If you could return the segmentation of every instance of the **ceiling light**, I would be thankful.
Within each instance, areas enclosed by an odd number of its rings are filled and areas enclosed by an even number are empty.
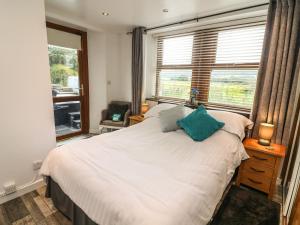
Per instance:
[[[164,13],[167,13],[169,10],[166,8],[162,10]]]
[[[111,15],[107,12],[102,12],[102,15],[104,16],[108,16]]]

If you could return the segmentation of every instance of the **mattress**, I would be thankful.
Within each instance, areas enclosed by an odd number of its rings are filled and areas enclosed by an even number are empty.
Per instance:
[[[159,118],[153,117],[147,119],[143,122],[125,129],[66,144],[51,151],[45,160],[41,169],[41,175],[50,176],[60,187],[66,195],[87,214],[89,218],[98,224],[103,225],[205,225],[210,221],[217,204],[220,200],[227,185],[241,161],[246,154],[242,143],[238,137],[221,129],[203,142],[195,142],[181,130],[174,132],[162,133],[160,129]]]

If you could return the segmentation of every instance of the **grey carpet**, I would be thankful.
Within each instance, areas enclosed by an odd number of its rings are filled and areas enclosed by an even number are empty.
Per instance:
[[[280,204],[279,204],[268,199],[267,196],[259,192],[252,190],[247,190],[240,188],[236,186],[232,186],[224,200],[219,210],[210,225],[280,225]]]

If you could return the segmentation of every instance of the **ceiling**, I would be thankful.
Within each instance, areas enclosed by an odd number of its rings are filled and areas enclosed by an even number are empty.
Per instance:
[[[237,9],[260,4],[268,2],[268,0],[45,0],[46,10],[46,15],[49,20],[56,20],[86,28],[101,31],[105,30],[115,32],[122,32],[131,30],[134,26],[143,26],[150,27],[175,22],[200,16],[208,15],[212,13],[228,11],[228,10]],[[110,16],[103,16],[101,12],[108,12]],[[163,12],[163,9],[168,9],[167,13]]]

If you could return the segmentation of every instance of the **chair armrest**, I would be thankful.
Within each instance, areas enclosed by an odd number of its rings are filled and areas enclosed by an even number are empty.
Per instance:
[[[131,115],[131,111],[132,110],[128,109],[125,114],[124,117],[123,126],[128,126],[129,124],[129,116]]]
[[[109,110],[106,109],[102,110],[101,114],[101,118],[100,123],[105,120],[107,119],[108,115],[108,111]]]

